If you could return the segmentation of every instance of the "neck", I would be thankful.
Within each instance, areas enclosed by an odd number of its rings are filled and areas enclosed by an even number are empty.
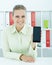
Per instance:
[[[16,27],[16,29],[19,33],[21,31],[23,27],[22,28],[18,27]]]

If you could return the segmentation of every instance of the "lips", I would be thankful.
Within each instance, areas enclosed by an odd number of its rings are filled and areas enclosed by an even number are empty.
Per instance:
[[[22,24],[25,22],[17,22],[17,24],[21,25]]]

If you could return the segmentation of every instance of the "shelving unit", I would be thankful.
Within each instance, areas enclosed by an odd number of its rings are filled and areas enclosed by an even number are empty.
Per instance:
[[[41,26],[41,43],[38,44],[37,47],[38,45],[37,51],[39,55],[37,56],[44,57],[52,57],[52,21],[51,23],[52,19],[52,11],[40,11],[38,12],[34,12],[36,13],[35,17],[36,15],[36,25],[35,26]],[[39,25],[37,24],[39,23]],[[38,17],[38,15],[39,15],[39,16]],[[39,22],[39,21],[40,21],[41,22]],[[39,50],[39,51],[38,52],[38,50]],[[39,52],[40,52],[40,53],[39,54]]]
[[[36,26],[40,26],[41,28],[41,41],[42,42],[38,43],[37,48],[38,57],[52,57],[52,11],[27,11],[27,19],[28,23],[27,24],[31,26],[31,12],[35,12],[35,18]],[[9,21],[9,12],[10,14],[9,10],[8,12],[1,11],[3,12],[0,12],[0,20],[1,18],[0,25],[0,40],[1,42],[1,32],[5,27],[9,26],[10,22]],[[46,30],[49,30],[50,32],[50,47],[46,47]],[[1,45],[3,43],[0,42],[0,50],[2,48]],[[45,23],[46,22],[48,23]],[[0,55],[1,55],[1,54],[0,53]]]
[[[41,14],[42,18],[42,22],[41,20],[42,24],[41,28],[42,32],[42,41],[44,42],[41,42],[41,48],[42,52],[41,50],[42,56],[43,57],[52,57],[52,45],[51,47],[52,43],[50,42],[52,42],[51,38],[52,39],[51,37],[52,33],[52,31],[51,33],[52,29],[51,24],[52,26],[51,19],[52,19],[51,16],[51,14],[52,16],[51,11],[45,11],[41,13],[42,15]],[[46,23],[45,24],[45,22],[46,22]]]

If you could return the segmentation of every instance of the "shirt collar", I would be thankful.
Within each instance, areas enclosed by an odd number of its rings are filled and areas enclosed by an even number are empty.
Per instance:
[[[17,32],[15,25],[12,25],[11,29],[11,33],[13,33]]]
[[[20,32],[19,33],[21,33],[26,34],[27,26],[25,24],[24,26]],[[13,33],[17,32],[18,33],[18,31],[16,29],[15,25],[13,25],[11,29],[11,33]]]
[[[25,24],[24,26],[20,32],[24,34],[26,34],[27,28],[27,26]]]

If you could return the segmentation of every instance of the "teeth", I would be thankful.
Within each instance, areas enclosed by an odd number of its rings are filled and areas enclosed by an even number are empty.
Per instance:
[[[21,24],[23,23],[18,23]]]
[[[16,23],[22,24],[24,22],[18,22]]]
[[[19,23],[17,24],[21,24],[23,23]]]

